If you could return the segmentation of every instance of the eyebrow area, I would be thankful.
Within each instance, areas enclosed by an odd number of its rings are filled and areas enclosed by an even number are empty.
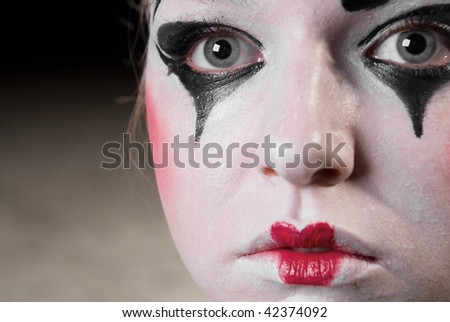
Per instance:
[[[367,10],[373,9],[386,4],[391,0],[342,0],[342,5],[346,11],[352,12],[356,11]],[[161,0],[155,0],[155,8],[153,16],[155,16],[159,6],[161,2]]]
[[[355,11],[368,10],[374,9],[380,6],[387,4],[390,0],[342,0],[342,5],[346,11],[353,12]]]
[[[246,0],[230,0],[226,1],[222,1],[231,4],[240,4],[242,5],[247,4],[248,1]],[[159,6],[160,6],[162,0],[155,0],[155,11],[154,9],[153,17],[155,16]],[[210,3],[208,2],[216,2],[214,1],[207,0],[202,2]],[[220,1],[219,1],[217,2],[222,2]]]
[[[374,9],[383,5],[387,4],[391,0],[342,0],[342,5],[346,11],[353,12],[355,11],[368,10]],[[155,0],[155,9],[153,14],[153,18],[155,16],[159,6],[161,4],[161,0]]]

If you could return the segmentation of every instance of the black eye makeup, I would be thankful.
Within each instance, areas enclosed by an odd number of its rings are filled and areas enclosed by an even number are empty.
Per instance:
[[[373,9],[386,4],[390,1],[388,0],[342,0],[342,5],[346,11],[352,12],[356,11]]]
[[[159,28],[157,35],[158,39],[157,46],[160,56],[169,69],[169,74],[175,74],[192,96],[195,102],[197,116],[195,134],[196,141],[200,140],[207,119],[214,105],[218,102],[231,94],[247,80],[263,68],[264,64],[263,47],[262,43],[252,36],[245,32],[236,28],[218,23],[195,21],[191,22],[182,22],[166,23]]]
[[[360,47],[365,48],[365,56],[364,63],[374,75],[394,90],[405,105],[412,120],[415,135],[419,138],[424,134],[423,123],[426,112],[426,107],[433,94],[450,81],[450,5],[435,5],[415,10],[390,20],[378,27],[359,43]]]

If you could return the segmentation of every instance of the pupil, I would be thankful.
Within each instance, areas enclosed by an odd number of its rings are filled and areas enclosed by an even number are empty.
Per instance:
[[[409,53],[413,55],[417,55],[421,54],[426,51],[427,45],[427,41],[425,37],[424,36],[417,33],[415,33],[408,36],[408,37],[403,40],[402,45]]]
[[[232,53],[232,49],[231,45],[228,41],[224,40],[219,40],[215,42],[212,49],[213,49],[214,55],[219,59],[224,60],[230,57],[231,53]]]

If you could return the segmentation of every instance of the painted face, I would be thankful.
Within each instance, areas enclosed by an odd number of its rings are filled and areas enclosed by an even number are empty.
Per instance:
[[[161,0],[153,4],[146,78],[146,98],[148,127],[156,164],[168,158],[169,166],[156,169],[158,185],[169,227],[182,259],[196,281],[212,299],[253,301],[310,300],[362,301],[367,300],[450,300],[450,1],[427,0],[407,1],[337,1],[289,0],[239,1]],[[164,143],[189,143],[164,149]]]

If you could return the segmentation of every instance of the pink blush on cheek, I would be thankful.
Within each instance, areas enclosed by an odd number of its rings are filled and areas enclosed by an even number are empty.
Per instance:
[[[153,160],[156,164],[161,164],[166,157],[170,159],[170,155],[165,157],[163,147],[163,142],[168,142],[163,139],[167,136],[166,132],[167,128],[157,113],[157,105],[152,94],[152,90],[148,84],[146,84],[146,93],[145,97],[147,129],[149,137],[149,141],[151,142],[151,152]],[[160,195],[163,201],[170,198],[170,188],[172,185],[170,180],[172,171],[170,167],[163,167],[165,168],[155,169],[156,178]]]
[[[164,154],[170,153],[170,149],[167,148],[163,149],[163,144],[170,145],[171,142],[168,138],[170,129],[164,117],[157,108],[163,104],[157,102],[154,97],[152,93],[152,89],[147,83],[146,89],[145,102],[146,108],[146,112],[147,130],[149,137],[149,142],[151,142],[151,147],[153,159],[156,164],[160,164],[169,157],[170,161],[170,154],[165,156]],[[166,167],[162,170],[164,170],[168,167]]]
[[[146,84],[145,97],[146,113],[147,129],[150,140],[150,142],[160,143],[160,135],[163,130],[161,122],[158,122],[156,114],[156,105],[152,94],[152,90],[148,84]]]

